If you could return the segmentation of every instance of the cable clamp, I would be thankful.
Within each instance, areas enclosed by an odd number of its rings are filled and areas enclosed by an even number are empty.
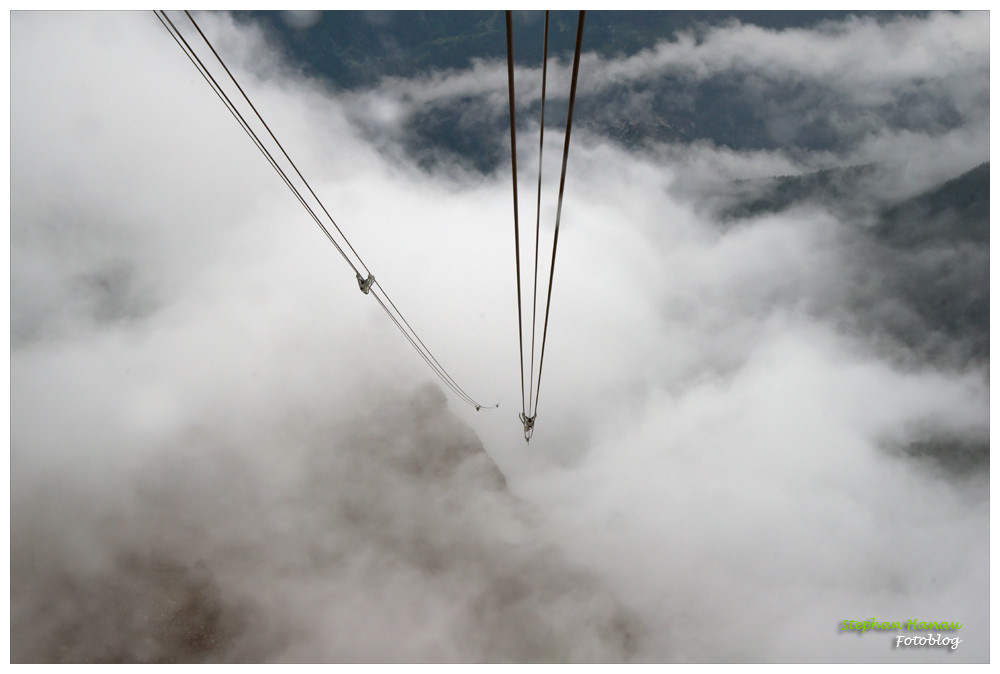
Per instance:
[[[356,273],[356,275],[360,290],[365,294],[369,294],[370,287],[374,281],[374,277],[370,272],[367,279],[363,279],[360,273]]]
[[[536,416],[527,417],[524,413],[519,414],[519,418],[523,423],[526,442],[530,440],[533,433],[533,428]]]

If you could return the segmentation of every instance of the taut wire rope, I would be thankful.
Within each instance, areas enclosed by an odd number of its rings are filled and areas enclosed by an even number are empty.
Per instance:
[[[538,368],[538,376],[536,381],[534,365],[537,313],[539,246],[540,240],[540,217],[547,76],[549,23],[550,13],[545,11],[541,99],[541,115],[539,133],[539,149],[536,212],[536,232],[534,265],[528,398],[525,404],[523,344],[523,319],[521,289],[518,200],[517,191],[516,132],[512,24],[512,11],[506,11],[507,68],[508,76],[515,243],[515,259],[517,283],[519,352],[522,401],[522,412],[519,417],[524,427],[524,434],[526,442],[532,438],[537,410],[544,359],[559,234],[567,168],[573,116],[581,56],[585,11],[579,12],[561,170],[548,286]]]
[[[521,295],[521,281],[519,257],[519,220],[517,182],[518,184],[515,121],[515,100],[512,34],[512,11],[508,10],[505,12],[506,28],[507,62],[509,99],[509,111],[511,146],[514,223],[516,275],[518,310],[518,330],[520,373],[522,401],[522,418],[526,415],[524,380],[523,342],[523,333]]]
[[[537,414],[537,409],[545,350],[555,264],[563,201],[573,116],[581,53],[585,11],[581,10],[579,14],[567,118],[566,130],[559,188],[549,281],[538,374],[537,386],[535,392],[535,405],[531,418]]]
[[[549,25],[549,11],[546,9],[544,24],[543,57],[541,103],[538,176],[536,214],[536,238],[535,245],[532,314],[532,333],[531,348],[528,411],[532,409],[532,395],[534,391],[534,362],[537,307],[538,267],[540,231],[540,211],[542,176],[542,160],[544,141],[545,106],[547,75],[547,56]]]
[[[335,247],[355,273],[362,291],[366,294],[372,294],[381,307],[413,347],[440,379],[463,401],[477,409],[493,409],[499,405],[487,407],[477,402],[463,390],[432,354],[395,305],[384,289],[374,278],[370,271],[276,137],[190,13],[185,10],[186,15],[271,137],[310,193],[358,261],[368,276],[367,280],[362,279],[360,272],[277,162],[215,78],[164,11],[154,11],[154,13],[196,68],[282,179],[286,185]],[[393,311],[389,309],[375,291],[376,286],[392,307]]]

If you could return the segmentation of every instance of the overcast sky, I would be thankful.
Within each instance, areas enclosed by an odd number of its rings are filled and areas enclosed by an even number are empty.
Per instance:
[[[573,136],[537,425],[529,446],[521,435],[510,160],[487,173],[421,137],[415,119],[447,113],[505,148],[506,64],[496,61],[345,92],[299,75],[254,28],[215,14],[195,16],[366,263],[431,350],[465,390],[497,411],[476,411],[447,393],[373,300],[151,13],[14,13],[11,17],[11,653],[16,660],[435,660],[988,662],[989,658],[989,462],[959,472],[912,451],[930,444],[988,448],[989,362],[928,357],[931,329],[912,328],[909,341],[879,327],[910,311],[890,282],[871,281],[865,234],[879,211],[989,161],[989,14],[846,23],[777,33],[735,23],[614,61],[585,53]],[[658,81],[696,82],[719,75],[734,79],[773,123],[767,132],[780,141],[822,127],[834,142],[737,150],[707,142],[624,146],[601,132],[620,114],[655,124]],[[856,219],[815,202],[731,224],[716,216],[734,181],[873,163],[879,166],[860,195]],[[518,94],[526,112],[519,144],[522,233],[534,223],[539,70],[518,69]],[[893,648],[895,632],[841,633],[841,620],[963,622],[958,649]],[[541,239],[551,241],[563,129],[549,127],[545,154]],[[553,108],[565,104],[569,63],[549,70]]]

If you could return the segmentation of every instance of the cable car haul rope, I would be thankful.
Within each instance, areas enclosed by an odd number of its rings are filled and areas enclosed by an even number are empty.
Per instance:
[[[574,108],[580,62],[585,11],[579,12],[560,180],[548,286],[539,361],[536,381],[534,363],[537,308],[539,239],[540,231],[540,209],[542,174],[542,153],[544,136],[545,94],[547,79],[547,60],[549,21],[549,12],[545,11],[541,100],[541,112],[539,150],[538,194],[536,205],[536,225],[535,260],[532,311],[531,344],[527,397],[524,389],[523,330],[522,323],[519,244],[516,148],[512,22],[512,11],[506,11],[508,83],[510,116],[516,272],[517,278],[519,345],[522,394],[522,411],[519,417],[523,425],[525,441],[530,441],[534,430],[545,348],[563,199]]]

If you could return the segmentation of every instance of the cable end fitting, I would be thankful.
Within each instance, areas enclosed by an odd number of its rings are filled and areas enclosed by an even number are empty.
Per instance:
[[[361,273],[356,273],[356,275],[360,290],[365,294],[369,294],[370,288],[374,281],[374,277],[370,272],[366,280],[359,274]]]

